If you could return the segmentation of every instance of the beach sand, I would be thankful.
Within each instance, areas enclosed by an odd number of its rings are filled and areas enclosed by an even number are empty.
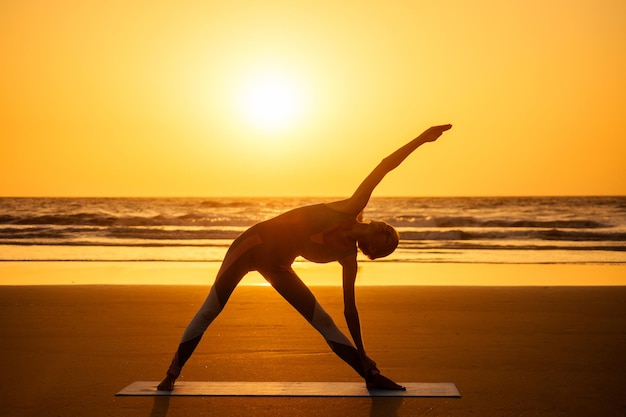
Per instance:
[[[401,382],[455,382],[463,398],[328,398],[114,397],[115,393],[135,380],[161,380],[183,330],[207,294],[208,286],[0,286],[0,312],[3,318],[0,345],[4,386],[0,392],[0,416],[170,416],[426,416],[625,416],[626,410],[626,287],[362,287],[357,293],[366,347],[385,375]],[[213,324],[183,371],[182,381],[359,381],[355,373],[331,353],[321,337],[269,287],[244,286],[237,288],[221,316]],[[313,287],[313,292],[344,330],[340,287]]]

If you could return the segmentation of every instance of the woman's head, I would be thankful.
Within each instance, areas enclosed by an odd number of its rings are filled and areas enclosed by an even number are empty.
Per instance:
[[[392,253],[397,248],[399,241],[399,236],[397,231],[390,225],[384,222],[378,221],[371,221],[368,225],[367,232],[358,241],[358,247],[367,257],[373,260],[374,259],[385,257]]]

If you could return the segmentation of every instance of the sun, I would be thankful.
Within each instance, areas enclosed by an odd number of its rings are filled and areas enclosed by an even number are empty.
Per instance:
[[[266,71],[256,73],[249,76],[239,85],[236,101],[237,111],[244,120],[253,127],[264,131],[273,132],[290,128],[299,121],[303,113],[305,103],[303,90],[301,84],[291,75],[278,71]]]

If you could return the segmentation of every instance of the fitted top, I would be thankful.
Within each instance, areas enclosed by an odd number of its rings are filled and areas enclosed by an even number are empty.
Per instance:
[[[342,232],[350,229],[356,220],[356,215],[331,209],[325,203],[297,208],[258,224],[249,229],[244,235],[257,234],[261,239],[264,255],[272,263],[285,266],[291,264],[297,256],[301,256],[310,261],[320,263],[325,263],[338,260],[356,252],[356,242],[348,240]]]

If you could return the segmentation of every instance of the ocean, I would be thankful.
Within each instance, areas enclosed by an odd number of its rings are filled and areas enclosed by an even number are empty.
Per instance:
[[[146,262],[150,261],[177,262],[219,262],[234,238],[249,226],[298,206],[334,200],[318,198],[0,198],[0,261],[115,262]],[[392,224],[399,230],[401,241],[395,253],[379,262],[531,264],[626,264],[626,197],[486,197],[456,198],[392,197],[386,198],[372,198],[364,214],[365,219],[378,219]],[[369,262],[364,256],[360,261]]]

